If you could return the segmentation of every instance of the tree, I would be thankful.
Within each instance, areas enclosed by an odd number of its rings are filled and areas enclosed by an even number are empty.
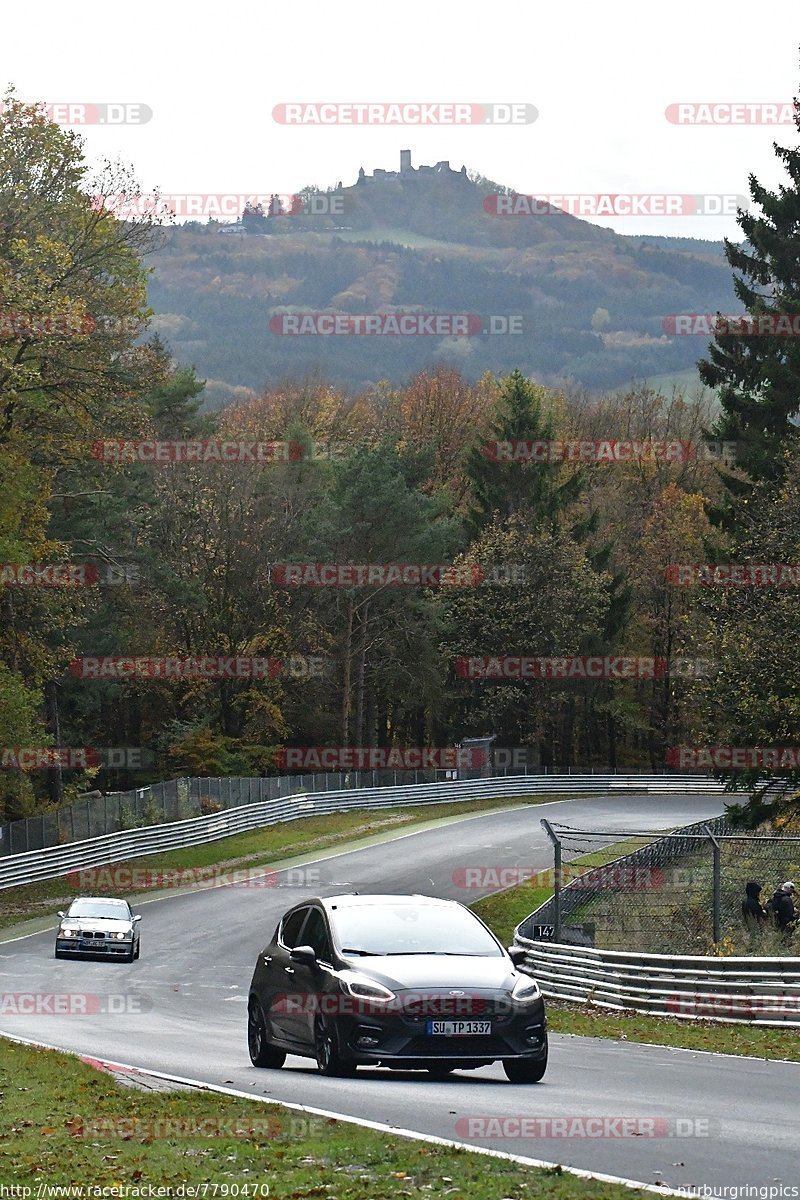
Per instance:
[[[699,604],[700,627],[694,645],[700,655],[717,663],[715,675],[698,679],[692,690],[699,710],[691,732],[692,744],[749,747],[797,747],[800,727],[800,685],[796,668],[797,618],[797,586],[715,586],[703,591]],[[731,548],[730,562],[757,564],[797,564],[800,560],[800,454],[794,452],[789,458],[785,479],[776,490],[767,484],[758,489],[743,527]],[[748,770],[714,772],[738,788],[750,788],[771,771],[755,768]],[[800,785],[800,769],[779,770],[779,774]],[[758,807],[751,798],[749,809]]]
[[[70,515],[108,494],[96,480],[87,489],[70,487],[68,478],[73,469],[92,471],[88,445],[106,432],[134,431],[137,398],[157,372],[149,350],[133,345],[147,320],[145,272],[138,255],[152,243],[152,221],[121,222],[106,205],[107,196],[123,197],[139,189],[127,171],[107,166],[94,177],[83,158],[81,138],[51,123],[38,106],[21,104],[9,91],[0,110],[0,474],[11,498],[0,513],[0,543],[10,563],[69,562],[73,551],[67,520],[56,529],[54,510]],[[14,679],[7,684],[21,696],[40,695],[43,709],[37,744],[63,741],[56,688],[72,653],[74,631],[81,626],[90,603],[85,590],[11,586],[0,592],[0,660]],[[58,804],[63,797],[60,771],[46,772],[49,801]],[[4,728],[0,716],[0,741],[11,746],[13,731]]]
[[[585,550],[565,531],[531,530],[519,514],[489,525],[458,563],[480,566],[486,579],[476,586],[448,587],[438,598],[443,620],[442,648],[452,680],[454,660],[462,656],[570,656],[585,653],[586,644],[598,639],[608,612],[607,577],[595,569]],[[553,679],[533,679],[520,682],[477,682],[451,684],[448,735],[494,733],[501,747],[534,746],[548,765],[572,763],[575,750],[570,722],[561,721],[575,684],[561,685]],[[505,577],[499,568],[513,566],[522,581],[497,582]]]
[[[800,336],[751,335],[721,330],[709,346],[709,357],[698,364],[701,380],[718,391],[722,410],[712,436],[738,443],[738,463],[752,479],[778,483],[785,472],[784,448],[797,439],[800,407]],[[734,292],[752,318],[800,317],[800,149],[774,145],[775,153],[786,169],[790,181],[773,192],[763,187],[752,173],[749,177],[749,193],[761,216],[739,210],[737,220],[745,239],[741,245],[725,240],[725,255],[734,273]],[[734,495],[744,490],[735,476],[724,474]],[[795,123],[800,131],[800,108],[795,100]]]
[[[387,744],[406,735],[425,736],[419,726],[431,688],[442,679],[436,651],[432,601],[416,587],[375,584],[356,588],[320,588],[312,601],[321,621],[336,630],[336,652],[341,668],[339,691],[339,735],[342,744]],[[449,564],[462,543],[460,524],[449,514],[445,496],[424,494],[419,484],[430,474],[432,452],[424,463],[417,454],[403,453],[388,438],[374,447],[356,447],[341,458],[318,464],[327,483],[318,505],[308,508],[304,544],[313,562]]]
[[[508,461],[499,460],[491,448],[493,442],[509,443],[512,447],[526,441],[549,441],[555,438],[555,419],[546,407],[547,395],[543,389],[527,380],[519,370],[515,370],[501,381],[494,421],[484,443],[473,447],[467,459],[467,473],[472,485],[474,502],[471,524],[477,530],[489,523],[495,516],[504,517],[525,513],[529,519],[553,525],[566,506],[578,496],[582,485],[582,477],[579,471],[573,471],[565,479],[563,466],[559,463]]]

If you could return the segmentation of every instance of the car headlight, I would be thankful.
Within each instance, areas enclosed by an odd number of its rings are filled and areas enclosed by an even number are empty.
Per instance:
[[[520,975],[517,980],[512,990],[512,999],[521,1002],[529,1002],[539,998],[541,994],[538,983],[533,979],[524,975]]]
[[[114,935],[118,940],[122,940],[130,936],[130,932],[118,932]]]
[[[381,1004],[388,1004],[397,999],[396,995],[389,989],[381,984],[355,973],[342,973],[339,978],[345,993],[355,999]]]
[[[67,938],[71,938],[77,936],[75,929],[61,927],[59,930],[59,937]]]

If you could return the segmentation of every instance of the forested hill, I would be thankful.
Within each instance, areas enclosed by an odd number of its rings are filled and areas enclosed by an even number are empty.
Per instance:
[[[316,372],[347,387],[360,388],[386,378],[397,384],[433,362],[448,362],[473,379],[488,369],[500,373],[516,367],[543,382],[572,381],[591,388],[606,388],[690,368],[706,346],[701,338],[672,336],[663,324],[669,313],[738,311],[721,244],[690,239],[623,236],[555,210],[545,215],[496,216],[498,186],[452,170],[366,180],[349,187],[305,198],[323,214],[269,217],[249,223],[250,234],[237,236],[215,221],[171,227],[151,261],[150,301],[157,314],[154,324],[179,360],[193,363],[201,376],[227,385],[210,391],[221,397],[238,385],[257,390],[284,378]],[[487,330],[491,316],[513,318],[520,333],[470,332],[470,336],[289,336],[270,327],[270,318],[288,312],[377,313],[395,309],[475,315]]]

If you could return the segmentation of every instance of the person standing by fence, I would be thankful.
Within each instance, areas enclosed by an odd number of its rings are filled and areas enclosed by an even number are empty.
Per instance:
[[[767,919],[767,910],[761,905],[760,894],[762,890],[762,885],[756,881],[751,881],[746,884],[746,896],[742,903],[742,913],[745,925],[751,936],[759,933]]]
[[[777,929],[788,938],[794,930],[798,914],[795,909],[794,900],[796,893],[796,887],[793,881],[785,881],[775,893],[768,904],[775,920]]]

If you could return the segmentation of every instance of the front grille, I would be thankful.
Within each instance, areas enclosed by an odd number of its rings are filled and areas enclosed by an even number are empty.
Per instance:
[[[80,935],[82,938],[89,939],[105,939],[106,935],[105,932],[99,931],[94,932],[90,931],[82,931]]]
[[[437,993],[430,991],[420,994],[399,993],[399,1011],[405,1020],[413,1022],[431,1019],[451,1019],[456,1020],[483,1019],[502,1020],[511,1014],[510,1005],[505,998],[492,995],[467,994],[462,996],[453,996],[446,992]]]
[[[413,1039],[402,1051],[404,1056],[417,1056],[421,1058],[436,1056],[483,1058],[512,1053],[507,1042],[503,1039],[490,1036],[446,1037],[428,1036]]]

